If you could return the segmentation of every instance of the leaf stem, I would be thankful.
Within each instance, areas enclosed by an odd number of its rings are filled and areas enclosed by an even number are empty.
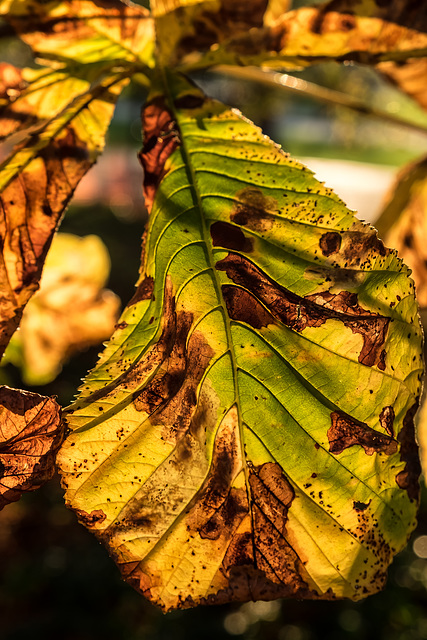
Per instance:
[[[268,86],[278,88],[295,94],[313,98],[325,103],[348,108],[361,114],[377,118],[384,121],[427,135],[427,124],[421,124],[410,121],[384,110],[376,108],[344,93],[321,86],[285,73],[253,67],[245,67],[221,65],[209,69],[213,72],[235,78],[258,82]]]

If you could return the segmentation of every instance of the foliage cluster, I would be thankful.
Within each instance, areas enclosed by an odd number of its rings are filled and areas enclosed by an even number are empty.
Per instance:
[[[103,290],[105,258],[92,246],[66,267],[70,238],[58,239],[56,277],[34,298],[52,239],[75,188],[102,151],[116,101],[131,79],[150,91],[142,113],[144,194],[150,218],[145,232],[138,284],[95,368],[88,375],[77,400],[62,412],[53,399],[3,387],[0,394],[2,443],[0,448],[1,506],[38,487],[58,468],[69,506],[107,547],[128,582],[164,611],[201,604],[294,597],[312,599],[363,598],[384,586],[387,568],[415,526],[420,471],[413,425],[421,391],[422,339],[413,284],[406,264],[306,168],[287,155],[239,112],[205,96],[188,75],[211,68],[272,84],[285,81],[277,69],[296,70],[327,60],[370,65],[426,108],[427,8],[424,3],[343,0],[291,9],[285,1],[152,0],[151,11],[115,0],[1,0],[2,38],[16,37],[30,47],[35,61],[22,69],[7,62],[0,65],[0,130],[3,158],[1,168],[0,350],[29,363],[39,344],[49,343],[51,362],[40,348],[38,372],[29,364],[29,376],[51,377],[70,350],[108,336],[117,304],[112,294]],[[425,159],[406,169],[378,224],[382,237],[408,256],[423,301],[425,262],[414,249],[425,224]],[[19,335],[10,341],[29,302]]]

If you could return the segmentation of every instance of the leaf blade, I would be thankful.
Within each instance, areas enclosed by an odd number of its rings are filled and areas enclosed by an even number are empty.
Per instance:
[[[408,270],[377,238],[374,230],[357,221],[338,198],[237,113],[207,99],[181,79],[168,77],[167,85],[172,87],[168,104],[155,92],[145,111],[146,136],[142,156],[152,210],[139,286],[114,336],[66,417],[72,430],[58,457],[68,502],[79,513],[81,521],[105,543],[128,581],[164,610],[206,603],[285,597],[358,599],[381,588],[391,556],[404,545],[414,524],[418,466],[409,464],[409,448],[398,439],[410,432],[419,384],[421,338]]]
[[[115,0],[103,5],[89,0],[73,0],[59,1],[47,4],[40,1],[29,3],[8,0],[0,4],[0,12],[21,38],[32,48],[37,58],[42,60],[45,64],[50,60],[54,62],[87,64],[100,61],[109,62],[141,62],[149,66],[153,64],[154,32],[149,12],[140,6]]]
[[[66,74],[59,76],[71,90],[70,101],[58,112],[55,103],[50,103],[51,93],[55,94],[57,90],[55,83],[46,92],[43,83],[38,92],[32,93],[33,85],[23,89],[14,104],[28,108],[24,121],[24,128],[20,130],[21,121],[20,112],[16,110],[16,122],[10,123],[15,105],[5,106],[6,129],[13,129],[6,141],[16,142],[16,146],[0,165],[0,195],[2,214],[1,235],[3,240],[0,275],[3,286],[1,303],[2,315],[0,326],[0,348],[1,354],[18,325],[26,302],[37,289],[45,256],[61,217],[78,183],[93,164],[103,148],[105,136],[114,110],[114,105],[123,87],[128,81],[127,74],[118,73],[102,74],[97,78],[83,81],[79,77],[75,81]],[[32,124],[25,129],[29,117]],[[19,136],[17,144],[15,135]]]

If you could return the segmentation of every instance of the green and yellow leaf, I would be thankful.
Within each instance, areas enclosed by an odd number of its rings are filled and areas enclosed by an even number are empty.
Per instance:
[[[388,194],[379,218],[375,224],[380,235],[388,245],[395,247],[401,257],[412,270],[412,276],[415,282],[418,302],[422,309],[427,307],[427,249],[426,245],[427,231],[427,157],[412,163],[400,171],[395,183]]]
[[[268,3],[264,0],[249,2],[218,0],[199,2],[175,0],[171,2],[155,0],[152,5],[163,62],[175,65],[180,63],[187,69],[222,64],[266,65],[293,68],[327,60],[355,61],[367,64],[374,64],[390,60],[398,62],[427,55],[427,36],[420,20],[425,8],[416,9],[407,1],[392,3],[377,2],[373,0],[333,0],[326,4],[305,7],[279,14],[277,3]]]
[[[65,414],[71,432],[57,456],[68,504],[106,546],[129,583],[165,610],[209,603],[289,597],[330,599],[346,597],[358,600],[382,588],[391,558],[404,547],[415,524],[419,468],[413,421],[420,389],[422,339],[409,269],[377,237],[374,229],[356,219],[340,199],[237,112],[207,98],[181,78],[168,78],[170,97],[160,88],[152,93],[144,113],[145,143],[141,155],[145,171],[145,192],[151,211],[138,287],[96,368],[88,375],[78,399]]]
[[[29,302],[24,311],[19,330],[13,336],[5,352],[4,361],[12,362],[21,368],[22,377],[26,384],[45,384],[51,381],[60,373],[63,363],[74,353],[90,346],[99,344],[111,336],[119,314],[120,300],[113,292],[104,288],[110,273],[110,262],[107,249],[99,237],[93,235],[81,237],[70,234],[59,233],[55,237],[46,259],[40,284],[40,289]]]

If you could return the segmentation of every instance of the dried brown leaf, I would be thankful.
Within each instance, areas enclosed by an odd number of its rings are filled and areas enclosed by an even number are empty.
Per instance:
[[[60,421],[60,408],[54,399],[31,393],[10,388],[6,386],[0,386],[0,510],[9,503],[18,500],[23,492],[35,490],[52,477],[55,469],[55,455],[62,442],[64,433]]]

